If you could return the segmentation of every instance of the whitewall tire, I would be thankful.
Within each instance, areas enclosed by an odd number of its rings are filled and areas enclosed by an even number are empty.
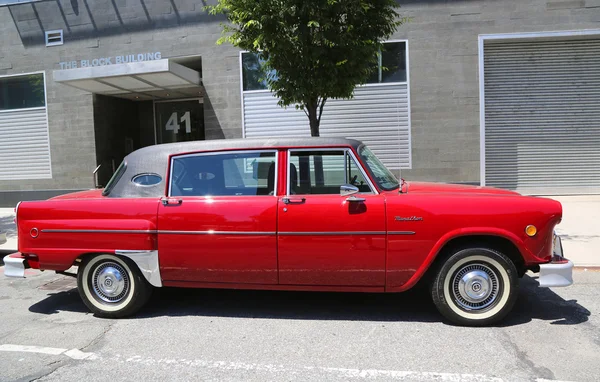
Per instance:
[[[151,295],[152,287],[143,276],[137,267],[131,260],[114,255],[100,254],[85,259],[79,266],[77,281],[79,294],[86,305],[92,312],[101,317],[114,318],[124,317],[135,313],[147,302]]]
[[[516,300],[518,292],[518,279],[516,267],[508,257],[498,251],[488,248],[465,248],[455,252],[442,264],[434,278],[431,287],[432,298],[437,308],[444,317],[456,324],[470,326],[481,326],[493,324],[504,318],[511,310]]]

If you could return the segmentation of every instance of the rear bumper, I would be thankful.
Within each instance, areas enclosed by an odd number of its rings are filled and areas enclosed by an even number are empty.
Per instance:
[[[26,259],[19,253],[15,253],[6,256],[3,258],[4,266],[4,272],[5,276],[10,277],[25,278],[25,269],[31,268],[30,267]]]
[[[561,240],[558,235],[554,235],[553,250],[553,256],[551,262],[546,264],[540,264],[540,269],[538,281],[540,287],[565,287],[573,284],[573,280],[572,276],[574,264],[563,256],[563,249]]]

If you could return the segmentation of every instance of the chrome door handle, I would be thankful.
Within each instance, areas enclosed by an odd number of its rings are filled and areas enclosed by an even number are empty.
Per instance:
[[[165,197],[161,198],[161,201],[164,206],[170,205],[174,206],[179,205],[181,205],[183,201],[182,199],[172,198],[168,198]]]
[[[367,200],[364,198],[360,198],[353,195],[346,199],[346,201],[351,202],[363,202]]]
[[[306,199],[307,198],[301,197],[303,198],[296,198],[284,197],[282,200],[284,204],[301,204],[305,203]]]

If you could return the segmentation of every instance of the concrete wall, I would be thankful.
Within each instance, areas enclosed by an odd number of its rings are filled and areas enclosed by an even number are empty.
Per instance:
[[[90,172],[96,166],[92,95],[52,82],[51,73],[61,61],[98,58],[108,55],[129,54],[147,51],[161,51],[164,58],[201,54],[203,80],[207,92],[204,103],[207,139],[241,137],[240,82],[238,50],[230,46],[218,46],[214,44],[220,35],[222,18],[207,15],[203,8],[204,1],[182,0],[58,0],[0,7],[0,75],[42,71],[46,72],[53,180],[1,182],[0,190],[60,190],[92,187]],[[478,34],[586,29],[600,28],[600,0],[459,0],[453,1],[431,0],[399,0],[401,14],[412,18],[411,22],[401,27],[393,38],[408,38],[411,94],[413,169],[402,172],[405,178],[454,182],[479,183],[479,119]],[[45,47],[43,30],[64,29],[65,45]]]
[[[394,38],[405,38],[409,40],[413,170],[402,170],[402,176],[411,179],[473,183],[480,183],[480,144],[478,54],[478,34],[485,34],[586,29],[600,29],[600,0],[467,0],[463,1],[421,0],[399,0],[401,15],[412,17],[412,21],[400,27]]]
[[[45,71],[46,77],[53,178],[49,180],[2,182],[0,186],[0,204],[5,197],[2,191],[52,190],[59,192],[93,187],[91,172],[96,166],[93,102],[91,94],[52,81],[52,71],[59,69],[59,62],[160,50],[163,58],[197,55],[201,55],[203,80],[206,89],[205,114],[206,136],[211,139],[241,137],[241,123],[239,61],[238,50],[230,46],[218,46],[214,43],[220,36],[223,17],[208,16],[202,7],[212,1],[174,0],[56,0],[0,7],[0,75]],[[64,29],[64,46],[45,47],[44,30]]]

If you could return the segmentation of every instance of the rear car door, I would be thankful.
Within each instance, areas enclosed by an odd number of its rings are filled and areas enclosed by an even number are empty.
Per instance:
[[[171,158],[168,195],[159,206],[158,223],[158,244],[162,278],[167,281],[186,281],[193,282],[277,284],[276,218],[277,210],[277,198],[275,194],[277,167],[277,152],[273,150],[255,150],[206,153],[175,156]]]
[[[385,286],[385,265],[386,237],[384,196],[378,194],[349,148],[331,149],[300,149],[288,151],[287,194],[279,197],[278,206],[278,239],[279,283],[290,285],[358,286]],[[360,193],[350,196],[340,196],[340,187],[349,183],[358,186]]]

